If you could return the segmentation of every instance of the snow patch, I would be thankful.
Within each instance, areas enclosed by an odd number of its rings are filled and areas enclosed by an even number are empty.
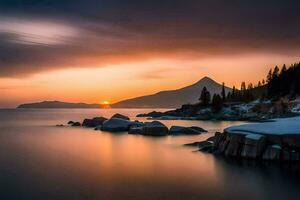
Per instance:
[[[232,126],[225,129],[225,133],[226,132],[234,134],[243,134],[247,135],[250,134],[271,135],[300,135],[300,118],[299,116],[297,117],[287,118],[273,119],[275,120],[271,122],[257,123],[247,124],[235,126]]]

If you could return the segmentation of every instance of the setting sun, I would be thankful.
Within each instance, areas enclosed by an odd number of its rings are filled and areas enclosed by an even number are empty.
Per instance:
[[[111,104],[108,102],[110,101],[103,101],[102,104],[107,105]]]
[[[100,104],[101,109],[102,108],[110,108],[110,102],[106,100],[104,101]]]

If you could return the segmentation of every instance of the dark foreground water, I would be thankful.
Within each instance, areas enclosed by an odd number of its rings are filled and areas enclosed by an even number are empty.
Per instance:
[[[81,120],[86,117],[103,115],[108,117],[117,112],[134,116],[138,113],[150,111],[140,110],[61,110],[0,110],[0,199],[7,200],[13,199],[44,200],[133,200],[137,199],[146,200],[179,200],[201,199],[205,200],[216,199],[300,199],[300,171],[298,166],[245,163],[239,163],[216,158],[211,155],[193,151],[194,149],[183,147],[183,144],[207,138],[216,131],[220,131],[225,127],[239,122],[227,122],[171,121],[163,121],[169,126],[173,124],[184,125],[196,125],[208,129],[210,133],[198,136],[161,137],[157,138],[123,134],[114,134],[97,131],[91,129],[64,127],[55,127],[54,124],[65,123],[69,120]]]

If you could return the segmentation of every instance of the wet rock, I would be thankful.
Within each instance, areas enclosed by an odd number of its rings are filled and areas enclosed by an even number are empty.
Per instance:
[[[254,134],[250,134],[245,136],[243,148],[241,154],[242,157],[247,158],[253,158],[251,159],[257,158],[262,155],[264,149],[266,144],[266,137],[262,135]]]
[[[281,152],[282,150],[281,146],[277,145],[271,145],[273,146],[268,146],[264,152],[262,158],[262,159],[267,160],[280,160],[281,156]]]
[[[163,136],[168,135],[169,131],[167,127],[162,123],[158,121],[154,121],[152,122],[145,122],[142,127],[142,135],[157,136]]]
[[[217,148],[222,140],[225,138],[225,134],[218,132],[216,132],[212,141],[213,141],[216,147]]]
[[[117,113],[115,114],[111,117],[111,119],[115,118],[127,120],[129,120],[131,119],[127,116]]]
[[[130,127],[130,128],[128,132],[128,134],[141,134],[142,136],[143,132],[143,127],[141,126],[134,126]]]
[[[118,118],[112,118],[110,119],[105,121],[102,126],[101,129],[101,130],[105,131],[116,132],[128,131],[130,128],[132,126],[136,124],[136,122],[131,122],[131,121]]]
[[[212,151],[214,147],[214,143],[211,141],[203,141],[198,143],[199,151],[211,152]]]
[[[165,114],[162,112],[153,111],[149,113],[139,114],[135,117],[151,117],[155,118],[163,116]]]
[[[291,150],[290,153],[290,161],[299,161],[299,157],[300,155],[298,154],[300,153],[294,150]]]
[[[199,143],[203,142],[202,141],[200,142],[196,142],[184,144],[184,146],[198,147]]]
[[[77,127],[82,125],[81,124],[80,122],[79,122],[74,122],[71,126]]]
[[[294,135],[286,135],[282,136],[282,143],[286,146],[293,149],[294,148],[299,148],[300,150],[300,135],[296,135],[296,134]]]
[[[92,119],[85,119],[82,124],[82,126],[87,127],[94,127],[101,126],[104,122],[105,120],[106,122],[107,118],[101,117],[96,117]]]
[[[170,135],[197,135],[202,133],[204,129],[200,128],[201,127],[193,128],[189,127],[177,126],[172,126],[169,131]],[[197,129],[198,128],[200,129]]]
[[[299,161],[300,159],[300,153],[298,151],[285,148],[282,153],[282,160],[284,161],[288,161],[292,162]]]
[[[225,148],[225,156],[228,156],[239,157],[242,149],[244,138],[244,136],[243,135],[235,134],[228,134],[224,143],[226,145],[222,148]]]
[[[282,155],[282,160],[285,161],[290,161],[291,157],[290,159],[290,152],[286,149],[284,149]]]
[[[190,128],[203,133],[205,132],[209,132],[208,131],[200,127],[196,126],[190,126],[192,127],[188,127]]]
[[[74,121],[70,121],[66,124],[70,125],[74,124]]]

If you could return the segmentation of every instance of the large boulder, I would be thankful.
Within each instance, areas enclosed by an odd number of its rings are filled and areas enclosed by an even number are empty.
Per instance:
[[[133,126],[138,123],[136,122],[131,122],[131,121],[118,118],[111,118],[113,119],[106,120],[103,124],[101,128],[101,130],[105,131],[114,132],[120,132],[127,131],[129,130],[131,126]]]
[[[143,126],[137,125],[133,125],[135,126],[131,126],[128,132],[128,134],[141,134],[142,136],[143,132]]]
[[[231,156],[236,157],[240,156],[241,151],[243,144],[244,139],[244,135],[236,134],[228,134],[224,143],[225,146],[223,147],[225,151],[225,156]]]
[[[142,127],[142,135],[157,136],[163,136],[168,135],[169,131],[168,129],[165,125],[158,121],[154,121],[152,122],[145,122]]]
[[[282,149],[281,146],[277,145],[272,145],[267,147],[263,154],[262,159],[267,160],[280,160],[281,158],[281,153]]]
[[[241,154],[242,157],[247,158],[253,158],[251,159],[257,158],[261,156],[264,150],[266,143],[266,137],[262,135],[256,134],[250,134],[245,136],[244,145]]]
[[[172,135],[182,135],[180,134],[187,135],[195,135],[200,134],[202,133],[204,129],[203,129],[199,127],[195,128],[197,127],[191,128],[193,127],[174,126],[172,126],[170,129],[169,133]]]
[[[127,116],[117,113],[115,114],[111,117],[111,119],[115,118],[127,120],[129,120],[131,119]]]
[[[101,126],[104,122],[105,120],[106,122],[107,118],[101,117],[96,117],[92,119],[85,119],[82,124],[82,126],[89,127],[96,127]]]

